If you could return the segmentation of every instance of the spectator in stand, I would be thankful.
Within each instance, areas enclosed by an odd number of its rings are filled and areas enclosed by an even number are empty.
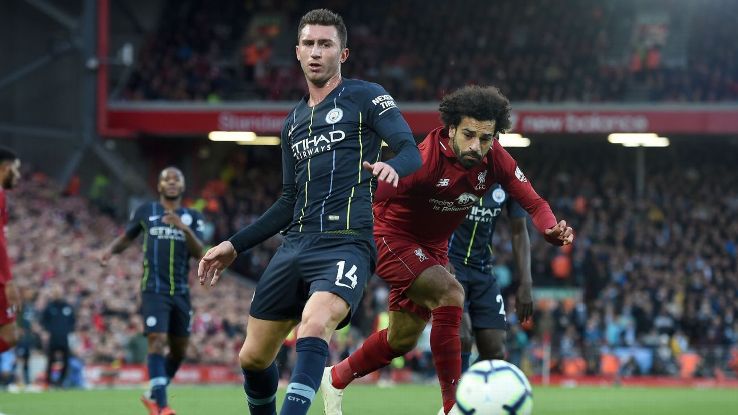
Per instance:
[[[635,99],[675,102],[708,102],[738,100],[738,56],[731,50],[738,31],[731,18],[738,14],[738,4],[730,0],[717,0],[702,8],[670,10],[671,18],[655,24],[633,24],[629,34],[622,21],[636,21],[644,6],[625,1],[617,2],[579,0],[497,1],[492,8],[485,0],[471,0],[460,4],[445,2],[428,8],[423,0],[399,0],[390,8],[375,8],[371,3],[349,2],[334,5],[353,29],[349,42],[365,53],[346,68],[351,77],[368,79],[388,87],[399,101],[437,101],[445,92],[468,84],[497,84],[512,101],[551,102],[608,102]],[[288,101],[304,96],[298,67],[279,54],[267,52],[276,34],[294,25],[304,10],[320,2],[290,2],[275,12],[274,7],[235,0],[219,1],[218,6],[190,1],[168,3],[168,13],[163,14],[156,32],[150,35],[139,54],[138,63],[122,95],[129,100],[205,100],[224,91],[241,100],[262,99]],[[672,35],[679,21],[687,22],[686,46],[680,46],[680,37]],[[433,51],[455,48],[458,54],[447,60]],[[476,30],[462,30],[450,35],[438,27],[463,26]],[[618,43],[624,35],[634,39],[631,49]],[[234,67],[243,65],[246,77],[236,77]]]
[[[70,361],[71,353],[69,342],[69,337],[75,328],[75,312],[72,306],[65,299],[65,294],[62,287],[54,284],[51,288],[50,302],[45,307],[41,315],[41,324],[48,333],[47,350],[47,357],[46,380],[48,386],[62,387],[67,374]],[[57,376],[52,376],[55,364],[61,362],[61,368]]]

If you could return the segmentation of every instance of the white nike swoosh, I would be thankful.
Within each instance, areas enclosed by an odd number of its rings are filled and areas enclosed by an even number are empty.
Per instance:
[[[161,219],[161,215],[152,215],[154,216],[149,216],[149,221],[155,221],[159,219],[160,217]]]

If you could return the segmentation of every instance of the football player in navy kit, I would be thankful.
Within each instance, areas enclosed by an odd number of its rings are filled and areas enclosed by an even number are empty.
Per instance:
[[[366,282],[375,270],[376,249],[372,237],[373,228],[372,203],[377,180],[396,187],[400,177],[406,176],[420,167],[420,156],[410,129],[392,98],[380,85],[360,80],[342,78],[340,68],[349,56],[346,28],[340,16],[328,10],[316,9],[304,15],[299,23],[296,55],[306,78],[309,92],[288,115],[281,133],[283,180],[283,195],[258,220],[207,252],[200,262],[198,274],[203,285],[209,277],[211,285],[216,283],[223,269],[232,263],[236,256],[282,230],[285,239],[259,280],[251,307],[246,336],[239,357],[245,380],[244,386],[251,415],[275,414],[278,373],[274,360],[284,340],[300,321],[296,345],[297,359],[280,414],[305,415],[318,389],[328,355],[328,343],[335,329],[343,327],[358,308]],[[379,161],[382,139],[387,143],[397,156],[386,162]]]
[[[190,258],[199,258],[203,253],[202,234],[204,224],[201,214],[197,211],[180,206],[185,186],[184,176],[178,168],[168,167],[161,171],[158,184],[159,200],[141,205],[133,214],[124,233],[115,239],[100,255],[100,261],[104,266],[113,254],[121,253],[134,241],[139,234],[143,233],[143,274],[141,284],[141,313],[148,342],[148,356],[147,360],[151,390],[140,399],[152,415],[171,415],[175,412],[168,406],[166,388],[184,359],[191,328],[192,308],[190,302],[188,279]],[[168,344],[170,354],[164,355]]]
[[[448,253],[450,269],[464,289],[465,295],[461,334],[462,373],[468,368],[473,338],[476,339],[479,360],[505,359],[505,350],[504,346],[507,326],[506,313],[502,296],[492,269],[494,253],[492,247],[492,240],[500,214],[505,209],[510,220],[512,246],[519,279],[516,307],[521,323],[531,317],[532,311],[530,255],[530,242],[526,222],[527,215],[524,209],[503,190],[501,185],[495,184],[469,211],[464,221],[456,230],[449,241]]]

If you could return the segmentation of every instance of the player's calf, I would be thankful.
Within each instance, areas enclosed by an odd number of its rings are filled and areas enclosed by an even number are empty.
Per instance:
[[[490,329],[480,329],[476,331],[477,346],[479,353],[479,361],[486,360],[505,360],[506,356],[505,342],[506,336],[506,330]]]

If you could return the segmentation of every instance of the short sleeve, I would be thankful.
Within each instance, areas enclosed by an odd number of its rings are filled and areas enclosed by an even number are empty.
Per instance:
[[[193,210],[189,210],[190,214],[192,215],[193,219],[192,223],[190,225],[191,230],[195,233],[196,237],[201,241],[202,241],[204,237],[205,223],[203,215],[199,211]]]
[[[133,212],[129,221],[126,226],[125,233],[126,237],[131,240],[135,239],[140,233],[144,225],[143,225],[145,205],[142,205]]]

